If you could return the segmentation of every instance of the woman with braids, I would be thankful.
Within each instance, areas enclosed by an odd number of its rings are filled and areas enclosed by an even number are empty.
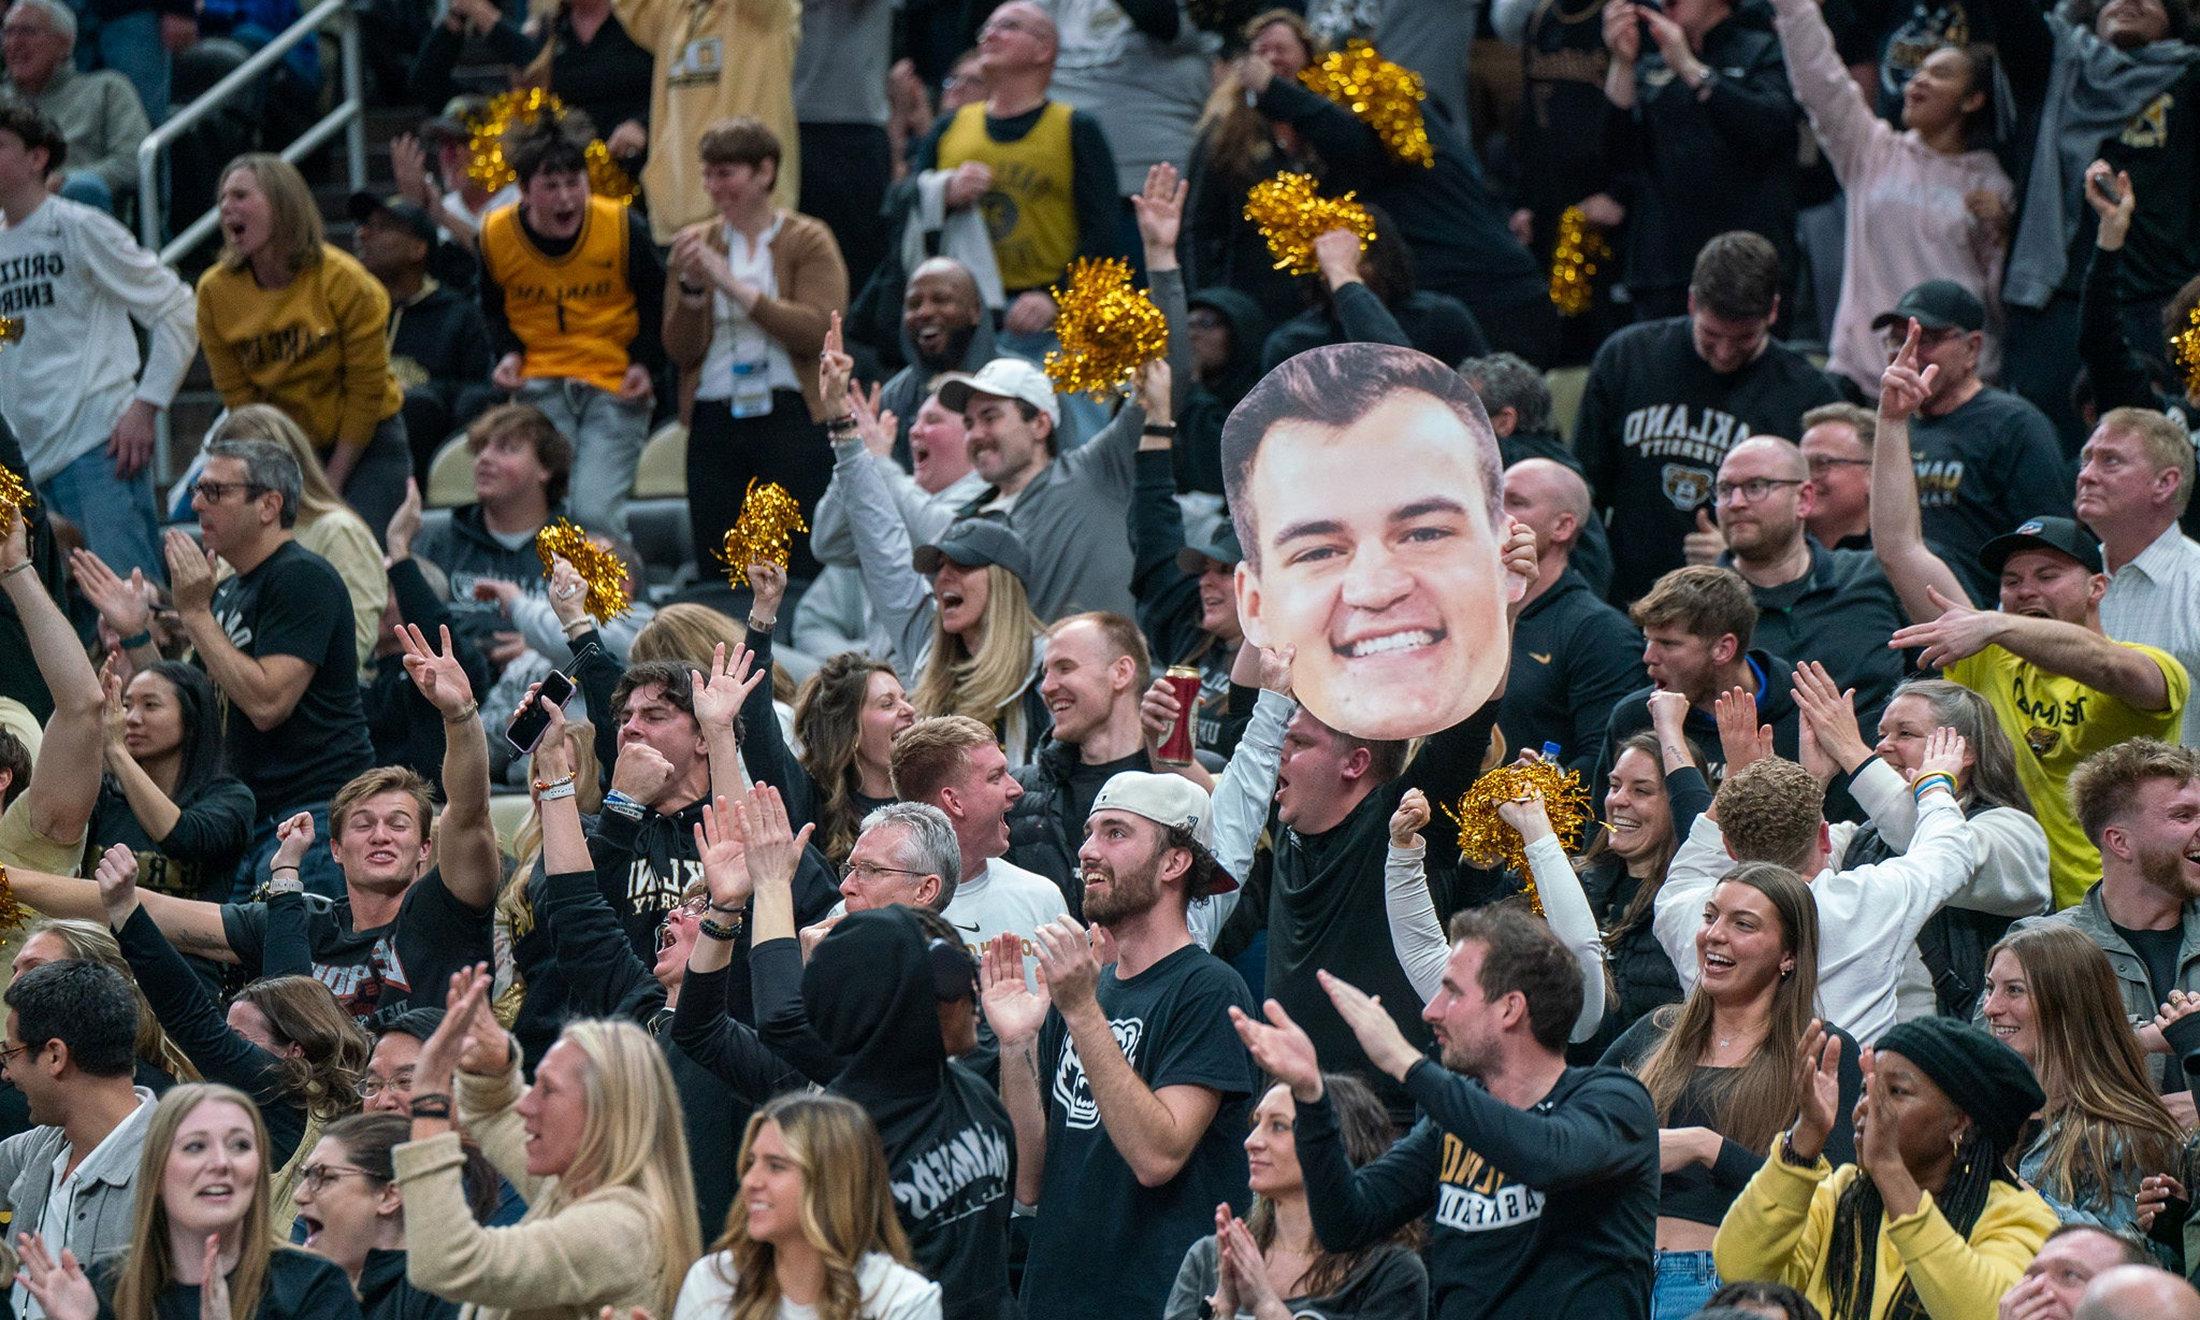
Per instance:
[[[777,1098],[750,1118],[739,1159],[741,1189],[713,1252],[694,1263],[679,1294],[672,1320],[773,1320],[791,1314],[808,1314],[820,1320],[938,1320],[941,1314],[940,1288],[910,1268],[908,1242],[896,1216],[881,1141],[865,1111],[849,1099],[821,1094],[790,1094]]]
[[[2017,773],[2013,742],[1982,696],[1960,685],[1940,679],[1912,679],[1897,686],[1880,716],[1876,746],[1864,743],[1852,701],[1819,662],[1806,662],[1794,670],[1793,695],[1821,755],[1833,762],[1814,771],[1827,776],[1837,767],[1870,822],[1860,830],[1836,825],[1831,865],[1846,870],[1905,854],[1916,832],[1919,806],[1909,784],[1922,773],[1926,743],[1934,728],[1949,727],[1962,736],[1965,752],[1953,772],[1955,800],[1970,823],[1975,845],[1969,878],[1926,923],[1917,938],[1918,954],[1908,959],[1898,988],[1898,1016],[1907,1019],[1935,1012],[1970,1019],[1984,985],[1988,950],[2016,918],[2046,911],[2051,898],[2046,836]]]
[[[1342,1320],[1424,1320],[1428,1311],[1426,1270],[1415,1250],[1417,1229],[1411,1227],[1384,1241],[1352,1251],[1328,1251],[1315,1236],[1293,1135],[1297,1109],[1289,1086],[1272,1086],[1252,1113],[1252,1130],[1244,1142],[1254,1196],[1251,1214],[1239,1221],[1223,1206],[1217,1206],[1217,1234],[1196,1241],[1185,1254],[1163,1320],[1190,1320],[1203,1314],[1225,1319],[1279,1320],[1306,1313]],[[1323,1080],[1347,1154],[1355,1168],[1367,1165],[1391,1148],[1394,1136],[1385,1107],[1365,1083],[1347,1074],[1324,1073]]]
[[[1936,1015],[1893,1026],[1861,1057],[1865,1094],[1852,1111],[1857,1162],[1834,1169],[1823,1155],[1839,1116],[1841,1043],[1814,1025],[1796,1052],[1800,1114],[1723,1220],[1713,1244],[1714,1262],[1724,1278],[1775,1280],[1798,1288],[1831,1320],[1994,1320],[1999,1298],[2015,1283],[2057,1222],[2051,1206],[2016,1179],[2007,1155],[2045,1098],[2021,1056],[1977,1027]]]
[[[1652,1308],[1653,1320],[1681,1320],[1703,1306],[1719,1285],[1710,1247],[1719,1224],[1801,1102],[1790,1044],[1811,1030],[1817,993],[1818,917],[1808,886],[1790,870],[1770,863],[1745,863],[1729,873],[1712,893],[1695,939],[1699,977],[1682,1004],[1660,1008],[1637,1020],[1608,1050],[1601,1063],[1624,1068],[1642,1079],[1659,1114],[1662,1176]],[[1832,1158],[1846,1163],[1854,1156],[1846,1117],[1861,1087],[1854,1042],[1843,1037],[1840,1055],[1840,1120],[1827,1137]]]
[[[2027,1184],[2037,1189],[2064,1222],[2083,1222],[2144,1238],[2137,1198],[2145,1175],[2166,1173],[2189,1185],[2192,1142],[2163,1104],[2152,1085],[2140,1037],[2128,1028],[2114,971],[2100,947],[2073,925],[2046,923],[2020,931],[1994,947],[1989,958],[1983,1015],[1986,1028],[2032,1065],[2047,1101],[2026,1132],[2017,1167]]]

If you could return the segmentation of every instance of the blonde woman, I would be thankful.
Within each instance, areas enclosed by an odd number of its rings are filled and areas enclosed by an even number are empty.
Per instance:
[[[135,1249],[86,1274],[70,1251],[51,1256],[38,1235],[23,1235],[21,1282],[51,1320],[153,1320],[157,1317],[229,1316],[234,1320],[360,1320],[360,1309],[342,1269],[318,1255],[276,1244],[266,1130],[250,1098],[231,1087],[204,1083],[177,1086],[157,1102],[133,1183],[138,1190],[131,1233]]]
[[[275,405],[299,424],[314,446],[332,484],[374,530],[383,528],[402,500],[412,463],[401,412],[402,394],[389,368],[387,291],[349,254],[327,243],[310,187],[295,167],[278,156],[254,152],[237,158],[225,169],[217,195],[223,252],[197,285],[198,330],[215,387],[231,410],[260,402]]]
[[[137,999],[139,1027],[134,1051],[137,1083],[160,1092],[176,1081],[201,1081],[198,1070],[166,1032],[137,982],[114,934],[91,920],[42,918],[31,921],[21,947],[9,967],[11,980],[50,962],[77,960],[97,963],[124,975]],[[0,1105],[12,1103],[21,1108],[20,1092],[11,1087],[0,1099]]]
[[[656,1041],[632,1022],[580,1021],[569,1023],[539,1063],[532,1087],[522,1083],[518,1049],[487,1007],[490,978],[485,966],[452,976],[444,1021],[426,1043],[416,1066],[411,1106],[413,1139],[392,1153],[407,1216],[408,1276],[414,1287],[465,1304],[464,1314],[486,1320],[562,1317],[595,1320],[602,1307],[666,1314],[699,1250],[700,1235],[682,1119],[670,1072]],[[529,1203],[525,1217],[513,1226],[491,1230],[475,1222],[463,1183],[464,1154],[453,1118],[462,1117],[469,1133]]]
[[[254,439],[271,441],[286,446],[297,460],[301,476],[301,491],[294,530],[297,544],[328,561],[343,580],[355,620],[355,652],[360,662],[362,683],[370,682],[380,623],[391,593],[377,534],[342,499],[331,484],[315,449],[300,426],[283,410],[267,404],[251,404],[231,411],[210,433],[207,440]]]
[[[750,1118],[739,1159],[741,1186],[713,1254],[695,1262],[680,1292],[672,1320],[776,1320],[796,1308],[821,1320],[938,1320],[942,1313],[939,1286],[909,1267],[909,1246],[896,1216],[881,1141],[868,1115],[852,1101],[829,1095],[789,1094],[776,1099]]]

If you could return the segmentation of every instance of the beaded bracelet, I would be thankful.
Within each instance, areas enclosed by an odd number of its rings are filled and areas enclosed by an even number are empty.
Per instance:
[[[738,920],[732,924],[724,924],[705,917],[698,924],[700,933],[709,938],[720,941],[729,942],[737,938],[741,929],[741,924]]]
[[[1954,777],[1945,772],[1931,772],[1923,775],[1912,781],[1911,787],[1914,797],[1921,801],[1925,793],[1936,786],[1944,788],[1952,797],[1956,795],[1957,787]]]

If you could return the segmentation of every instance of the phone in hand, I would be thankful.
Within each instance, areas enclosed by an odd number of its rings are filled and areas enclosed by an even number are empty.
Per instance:
[[[2123,197],[2113,173],[2104,171],[2092,178],[2092,184],[2096,192],[2112,206],[2121,206]]]
[[[531,754],[548,727],[549,715],[538,702],[531,704],[514,717],[505,733],[508,742],[521,753]],[[592,642],[580,651],[564,669],[554,670],[542,680],[538,695],[561,707],[570,699],[576,688],[572,673],[599,648]]]

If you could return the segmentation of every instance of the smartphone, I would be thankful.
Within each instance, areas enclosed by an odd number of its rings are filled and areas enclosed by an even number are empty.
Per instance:
[[[521,753],[531,754],[548,727],[549,715],[538,702],[521,711],[508,726],[505,735],[509,743]],[[572,675],[582,663],[597,651],[598,647],[593,642],[580,651],[564,669],[554,670],[542,680],[539,695],[562,707],[574,693],[575,685]]]
[[[2105,172],[2093,178],[2093,188],[2112,206],[2121,206],[2122,196],[2119,190],[2113,174]]]

